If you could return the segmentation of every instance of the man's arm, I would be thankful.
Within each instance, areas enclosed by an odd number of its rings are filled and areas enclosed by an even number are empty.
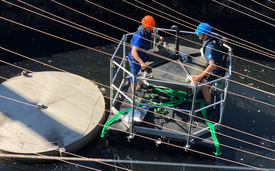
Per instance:
[[[207,74],[213,70],[214,66],[214,60],[209,60],[209,65],[208,66],[201,74],[193,76],[192,80],[194,81],[192,82],[200,82],[203,77]]]
[[[158,38],[158,35],[154,33],[151,33],[153,39],[154,38]],[[159,38],[162,42],[164,38],[165,37],[160,36],[160,38]]]
[[[142,60],[139,56],[137,52],[138,47],[134,46],[132,46],[132,53],[131,51],[132,56],[136,59],[134,60],[137,60],[141,66],[142,69],[145,69],[147,66]]]

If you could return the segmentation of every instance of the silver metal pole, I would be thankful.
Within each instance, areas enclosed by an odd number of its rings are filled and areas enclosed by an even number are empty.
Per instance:
[[[112,89],[113,85],[112,87],[113,83],[112,81],[113,79],[113,58],[111,58],[110,61],[110,113],[111,111],[110,115],[112,113],[113,101],[113,87]]]
[[[133,76],[133,75],[119,64],[117,62],[113,61],[113,65],[114,64],[119,67],[128,74],[132,76]]]
[[[212,106],[216,106],[216,105],[224,102],[224,100],[220,100],[220,101],[214,103],[199,109],[195,111],[195,113],[199,112]]]
[[[133,84],[132,99],[132,104],[131,102],[132,110],[132,119],[130,129],[130,135],[128,136],[128,140],[132,139],[134,137],[133,133],[134,129],[134,117],[135,107],[136,109],[135,104],[135,99],[136,89],[137,79],[134,75],[133,78]]]
[[[113,84],[114,82],[115,81],[118,74],[119,74],[120,68],[119,66],[113,77]],[[120,65],[121,66],[123,66],[123,64],[125,61],[123,58],[121,62]],[[124,72],[123,73],[124,75]],[[123,78],[124,78],[124,77],[123,76]],[[123,80],[122,79],[122,81],[123,81]]]
[[[185,147],[187,148],[190,148],[190,136],[192,133],[193,116],[195,113],[195,109],[196,99],[198,88],[196,85],[193,89],[193,99],[191,111],[190,116],[189,127],[187,137],[187,141],[186,139],[187,143]]]
[[[181,111],[190,113],[190,110],[181,109],[166,107],[167,106],[162,106],[158,105],[157,107],[160,108],[168,109],[169,110],[180,111],[181,113]],[[156,106],[157,105],[153,105],[144,103],[136,103],[136,105],[139,105],[152,107],[156,107]]]
[[[118,94],[119,93],[132,103],[132,101],[128,96],[124,94],[124,92],[119,89],[121,88],[118,88],[114,85],[111,86],[116,89],[117,92],[118,90]],[[115,105],[115,100],[117,99],[113,99]]]
[[[200,87],[213,83],[217,82],[221,80],[229,78],[227,77],[229,76],[225,76],[220,78],[219,78],[212,81],[211,81],[198,85],[198,87]]]
[[[114,59],[115,55],[116,55],[119,48],[123,40],[123,38],[122,38],[115,51],[112,57],[110,58],[113,59]]]
[[[153,45],[153,50],[156,46],[156,38],[154,38]],[[154,29],[153,31],[157,36],[158,34],[158,29]]]
[[[159,80],[153,79],[149,79],[140,77],[139,79],[142,80],[151,81],[151,82],[166,83],[176,85],[178,85],[188,87],[195,87],[193,85],[181,83],[171,82]]]
[[[125,61],[126,57],[126,45],[127,37],[125,34],[123,37],[123,68],[127,69],[126,68],[126,59]],[[126,74],[124,71],[123,73],[123,78],[127,77],[126,76]]]
[[[159,30],[163,31],[176,32],[176,30],[174,30],[163,28],[156,28]],[[198,33],[188,31],[184,31],[180,30],[180,33],[192,34],[196,35]]]
[[[220,116],[219,123],[223,122],[222,121],[222,119],[224,111],[226,101],[227,93],[228,86],[229,84],[229,80],[226,80],[226,85],[225,83],[226,86],[224,92],[224,102],[222,104],[222,108]]]

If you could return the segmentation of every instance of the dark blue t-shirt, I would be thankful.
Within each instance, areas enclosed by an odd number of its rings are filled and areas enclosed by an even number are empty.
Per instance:
[[[214,45],[213,43],[209,43],[206,47],[204,52],[204,56],[206,61],[214,60],[214,64],[218,65],[222,59],[223,55],[224,54],[220,52],[221,50],[221,43],[222,43],[220,39],[222,38],[219,34],[215,33],[212,32],[204,42],[203,40],[203,48],[202,46],[203,50],[205,45],[207,42],[210,42],[215,39],[216,36],[219,39],[215,41],[219,41]],[[222,69],[218,67],[214,67],[214,70],[213,68],[212,72],[216,70],[220,70]]]

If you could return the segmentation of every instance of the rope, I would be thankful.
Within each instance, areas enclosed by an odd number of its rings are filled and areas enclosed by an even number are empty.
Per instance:
[[[104,136],[104,134],[108,126],[112,124],[119,116],[125,113],[130,111],[132,108],[130,107],[126,109],[124,109],[121,111],[120,111],[116,114],[109,120],[105,123],[102,130],[101,135],[102,139]]]

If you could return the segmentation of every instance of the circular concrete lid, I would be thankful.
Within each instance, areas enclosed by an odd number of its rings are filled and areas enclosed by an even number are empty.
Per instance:
[[[95,129],[102,120],[105,113],[105,104],[103,96],[101,92],[95,84],[89,80],[79,76],[70,73],[46,71],[46,72],[31,73],[25,76],[22,75],[8,80],[0,84],[0,149],[6,151],[14,153],[41,153],[54,150],[71,145],[75,142],[80,140]]]

